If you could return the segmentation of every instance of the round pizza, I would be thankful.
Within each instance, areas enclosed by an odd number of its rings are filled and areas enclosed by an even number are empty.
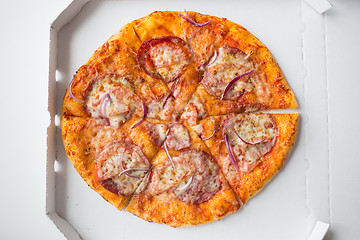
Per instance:
[[[157,11],[147,16],[133,21],[123,27],[98,49],[86,63],[78,69],[69,85],[64,98],[61,120],[62,137],[67,156],[86,183],[106,200],[119,209],[123,209],[147,221],[161,223],[175,227],[197,225],[217,220],[236,211],[264,187],[282,166],[294,143],[297,131],[298,113],[263,113],[264,110],[297,108],[296,99],[283,74],[266,46],[243,27],[226,19],[192,12]]]

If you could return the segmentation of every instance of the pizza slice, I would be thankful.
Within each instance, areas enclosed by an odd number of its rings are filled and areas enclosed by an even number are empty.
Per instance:
[[[196,125],[196,121],[211,116],[232,113],[252,112],[260,110],[275,109],[296,108],[297,105],[295,97],[283,74],[268,49],[254,36],[244,28],[236,24],[231,27],[220,48],[218,48],[212,58],[205,67],[203,79],[190,100],[182,117],[185,120],[190,121],[189,124]]]
[[[178,120],[180,115],[189,99],[195,90],[201,79],[204,64],[208,62],[213,53],[220,45],[229,29],[229,21],[215,17],[202,15],[194,12],[187,13],[173,12],[161,12],[157,11],[143,18],[134,21],[134,29],[141,40],[142,44],[137,52],[137,59],[140,66],[144,73],[150,77],[164,81],[168,86],[171,92],[168,96],[163,104],[166,105],[173,101],[175,111],[172,120]]]
[[[135,119],[131,120],[119,128],[110,126],[105,119],[97,118],[84,118],[64,115],[61,119],[61,127],[63,140],[66,152],[70,160],[73,164],[75,168],[88,185],[100,194],[106,200],[119,209],[124,208],[125,204],[135,191],[140,191],[146,186],[151,167],[150,162],[155,156],[160,146],[165,139],[165,134],[167,129],[167,125],[155,120],[147,120]]]
[[[143,192],[134,195],[131,200],[126,210],[147,221],[165,224],[176,227],[204,224],[221,218],[236,211],[241,206],[233,191],[227,183],[218,166],[205,146],[194,132],[188,131],[187,128],[179,124],[173,124],[169,126],[163,147],[158,153],[152,163],[152,168],[149,183]]]
[[[243,203],[245,203],[265,186],[268,181],[277,173],[282,166],[294,143],[297,131],[298,113],[271,114],[267,113],[248,113],[244,114],[234,114],[212,117],[203,120],[197,125],[192,127],[203,140],[215,158],[226,178]]]

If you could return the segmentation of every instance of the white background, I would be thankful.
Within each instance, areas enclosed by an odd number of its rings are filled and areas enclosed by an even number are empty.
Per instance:
[[[49,25],[55,18],[70,2],[69,0],[28,1],[23,0],[2,2],[0,10],[1,52],[1,90],[0,99],[2,112],[0,149],[2,154],[1,165],[0,235],[0,239],[65,239],[45,214],[45,173],[46,151],[46,129],[49,123],[49,115],[47,111],[49,43]],[[352,0],[330,0],[334,7],[326,13],[325,18],[327,65],[326,77],[328,90],[328,124],[330,139],[329,143],[330,177],[330,220],[331,228],[326,239],[360,239],[360,231],[358,220],[360,213],[360,152],[358,142],[360,109],[358,100],[360,83],[360,25],[360,1]]]

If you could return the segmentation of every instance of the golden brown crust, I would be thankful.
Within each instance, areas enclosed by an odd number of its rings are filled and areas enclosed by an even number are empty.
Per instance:
[[[218,141],[220,135],[216,132],[215,136],[203,142],[190,127],[191,114],[181,119],[179,117],[187,107],[191,109],[203,107],[201,126],[207,126],[201,137],[205,138],[212,135],[213,127],[212,118],[203,119],[208,116],[215,116],[215,126],[219,126],[220,122],[231,113],[251,112],[264,109],[293,108],[297,107],[295,97],[273,57],[265,45],[243,27],[223,18],[191,12],[186,16],[185,12],[157,11],[147,16],[136,20],[126,25],[108,39],[75,74],[71,85],[73,97],[66,91],[63,104],[61,120],[61,130],[66,153],[76,169],[87,184],[118,209],[122,209],[131,197],[130,203],[126,210],[143,219],[176,227],[204,224],[221,218],[236,211],[240,206],[234,190],[244,203],[257,193],[279,171],[291,149],[296,137],[298,114],[272,114],[277,124],[277,138],[274,148],[266,154],[263,161],[244,177],[235,181],[220,171],[218,177],[222,187],[209,199],[200,203],[192,203],[180,201],[171,190],[158,194],[151,192],[148,184],[145,190],[132,196],[120,196],[104,188],[95,178],[95,163],[101,151],[113,142],[128,141],[139,147],[150,161],[153,169],[169,160],[162,146],[164,134],[154,126],[158,124],[166,125],[165,129],[175,123],[187,124],[192,142],[191,149],[205,152],[217,160],[221,170],[222,166],[219,156],[226,154],[226,147]],[[247,94],[235,101],[225,101],[209,94],[202,84],[207,67],[220,48],[233,48],[245,54],[257,73],[261,82],[266,86],[267,95],[262,98],[255,94]],[[131,89],[141,100],[147,111],[145,121],[138,125],[145,110],[140,114],[134,115],[118,126],[112,126],[106,117],[92,116],[86,109],[84,101],[87,89],[94,78],[104,74],[115,74],[127,80]],[[178,38],[185,43],[178,48],[184,53],[186,64],[177,78],[171,80],[149,74],[139,60],[139,49],[149,40],[162,37]],[[201,27],[196,26],[188,21],[193,21],[199,24],[209,23]],[[180,154],[180,151],[170,150],[171,154]],[[155,69],[153,59],[149,64]]]

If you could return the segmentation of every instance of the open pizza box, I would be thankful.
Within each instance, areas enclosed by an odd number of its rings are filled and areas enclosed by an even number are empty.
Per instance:
[[[324,14],[319,14],[332,6],[325,1],[316,0],[305,2],[299,0],[285,1],[280,0],[234,1],[228,0],[214,1],[103,1],[74,0],[57,18],[51,25],[50,30],[49,110],[51,118],[48,133],[46,213],[67,239],[170,239],[232,239],[237,236],[246,239],[322,239],[329,222],[329,172],[327,114],[327,97]],[[84,182],[68,160],[61,140],[60,117],[63,96],[73,75],[79,67],[87,61],[96,49],[100,46],[114,33],[128,22],[147,15],[156,10],[170,10],[183,11],[184,9],[226,18],[245,27],[269,48],[281,68],[297,98],[299,108],[294,110],[286,110],[282,112],[300,112],[298,135],[293,149],[282,169],[261,192],[235,213],[217,222],[194,227],[174,228],[154,223],[149,223],[125,211],[119,211],[103,199]]]

